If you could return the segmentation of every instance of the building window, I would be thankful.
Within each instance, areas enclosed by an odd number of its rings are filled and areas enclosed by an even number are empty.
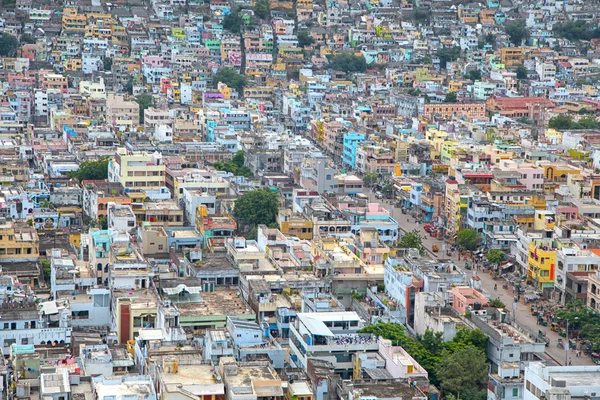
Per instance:
[[[519,392],[518,388],[513,388],[512,391],[512,397],[518,397],[518,392]]]

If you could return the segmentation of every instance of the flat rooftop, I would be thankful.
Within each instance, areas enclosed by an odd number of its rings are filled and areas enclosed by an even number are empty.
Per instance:
[[[583,372],[549,372],[549,378],[555,380],[566,381],[566,386],[596,386],[600,385],[600,371],[587,371]]]
[[[191,391],[196,395],[208,395],[213,394],[215,395],[224,394],[224,384],[215,382],[214,378],[215,370],[211,364],[198,364],[182,365],[180,361],[177,373],[169,373],[165,371],[161,371],[161,377],[168,391],[175,391],[179,385],[184,385],[186,391]]]
[[[202,292],[201,297],[202,301],[193,303],[180,303],[178,306],[182,318],[187,317],[223,316],[221,315],[229,316],[247,314],[252,314],[254,313],[244,301],[237,295],[238,291],[234,289],[220,289],[213,292]]]

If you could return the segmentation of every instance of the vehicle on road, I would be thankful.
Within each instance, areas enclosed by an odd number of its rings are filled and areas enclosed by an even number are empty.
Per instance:
[[[432,252],[438,252],[439,250],[439,246],[436,244],[432,244]]]
[[[381,199],[383,198],[383,194],[381,192],[377,191],[376,193],[375,191],[375,196],[377,199]]]
[[[423,227],[426,232],[431,234],[435,229],[435,226],[430,224],[427,224],[423,226]]]

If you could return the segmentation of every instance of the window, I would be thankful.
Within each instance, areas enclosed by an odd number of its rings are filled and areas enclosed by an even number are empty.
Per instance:
[[[134,317],[133,324],[134,327],[139,327],[143,326],[141,324],[141,317]]]
[[[158,250],[163,250],[163,245],[161,244],[158,245]]]

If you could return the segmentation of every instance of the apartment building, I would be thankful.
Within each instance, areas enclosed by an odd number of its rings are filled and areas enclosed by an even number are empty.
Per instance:
[[[151,154],[141,151],[133,152],[129,151],[124,148],[118,148],[115,156],[109,161],[108,182],[120,182],[125,189],[125,192],[140,192],[146,190],[160,190],[160,188],[165,186],[165,166],[162,161],[162,155],[157,152]]]
[[[109,94],[106,100],[107,114],[107,121],[115,126],[119,131],[123,131],[127,130],[132,131],[139,125],[139,105],[136,101],[125,100],[123,95]]]

